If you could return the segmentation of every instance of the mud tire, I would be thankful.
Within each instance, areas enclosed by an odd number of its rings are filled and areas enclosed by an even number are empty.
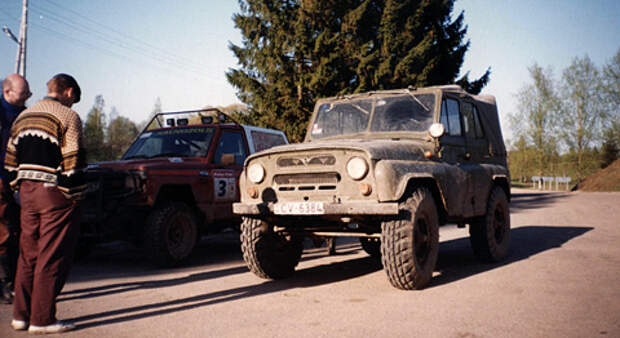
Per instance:
[[[269,279],[281,279],[290,276],[299,262],[303,251],[303,238],[289,235],[285,236],[278,234],[273,231],[273,225],[259,219],[243,217],[241,228],[241,247],[244,260],[251,271],[256,275],[262,278]]]
[[[197,221],[195,213],[185,203],[179,202],[171,202],[160,208],[153,210],[147,219],[146,223],[144,247],[146,254],[151,261],[155,264],[162,267],[171,267],[176,266],[183,262],[192,252],[197,242],[198,236]]]
[[[510,242],[510,213],[508,201],[504,190],[499,187],[494,187],[491,193],[488,201],[486,214],[473,220],[470,224],[469,229],[471,246],[474,253],[479,259],[485,262],[497,262],[503,259],[508,253]]]
[[[437,261],[439,245],[439,225],[437,209],[432,195],[428,189],[419,188],[405,201],[401,203],[399,214],[396,219],[383,222],[382,227],[381,246],[382,262],[390,282],[394,287],[405,290],[420,289],[424,288],[431,279]]]

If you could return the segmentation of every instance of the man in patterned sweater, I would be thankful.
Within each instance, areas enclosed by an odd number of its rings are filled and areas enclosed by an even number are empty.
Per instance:
[[[82,147],[82,123],[77,113],[69,108],[80,100],[81,90],[74,78],[66,74],[58,74],[47,83],[48,93],[46,97],[20,114],[12,127],[5,160],[5,167],[8,171],[11,188],[20,191],[21,219],[20,253],[15,284],[15,295],[12,327],[17,330],[27,330],[31,333],[56,333],[72,330],[75,326],[71,323],[56,320],[56,298],[64,285],[70,269],[79,232],[79,224],[77,204],[86,190],[84,171],[86,167],[85,153]]]

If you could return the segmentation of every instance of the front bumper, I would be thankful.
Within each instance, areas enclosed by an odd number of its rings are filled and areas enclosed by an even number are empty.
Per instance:
[[[334,215],[341,215],[345,216],[352,215],[397,215],[399,212],[398,203],[379,203],[357,202],[335,203],[330,203],[326,202],[322,204],[323,208],[321,214],[293,213],[288,213],[285,215],[274,213],[275,203],[271,202],[267,203],[262,203],[233,203],[233,212],[238,215],[281,216],[311,216]]]

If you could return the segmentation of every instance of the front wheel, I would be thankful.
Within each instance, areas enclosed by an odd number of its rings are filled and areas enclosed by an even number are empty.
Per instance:
[[[185,203],[179,202],[173,202],[164,205],[163,207],[153,210],[147,219],[144,238],[145,238],[145,248],[147,256],[156,264],[163,267],[171,267],[179,264],[190,255],[196,244],[198,236],[197,222],[195,214]]]
[[[244,260],[251,271],[256,275],[262,278],[269,279],[279,279],[287,277],[293,273],[295,267],[301,259],[303,248],[303,238],[295,235],[275,232],[273,224],[271,224],[262,220],[244,217],[241,226],[241,247]]]
[[[502,260],[508,253],[510,238],[510,214],[508,202],[505,192],[499,187],[495,187],[491,192],[487,205],[486,214],[473,220],[470,224],[469,230],[470,234],[470,243],[475,255],[482,261],[491,262],[496,262]]]
[[[405,202],[401,203],[399,215],[393,220],[382,222],[381,249],[381,258],[389,280],[394,287],[405,290],[420,289],[427,285],[431,279],[437,261],[439,245],[439,226],[437,209],[432,195],[428,189],[419,188]]]

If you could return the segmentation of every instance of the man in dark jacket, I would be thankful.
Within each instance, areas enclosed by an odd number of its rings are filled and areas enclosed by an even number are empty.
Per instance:
[[[2,81],[2,95],[0,95],[0,302],[10,304],[13,299],[13,284],[15,275],[18,251],[19,215],[19,208],[14,199],[13,194],[9,187],[9,183],[6,170],[4,168],[4,157],[12,123],[25,108],[25,102],[31,95],[28,83],[23,77],[17,74],[11,74]]]

